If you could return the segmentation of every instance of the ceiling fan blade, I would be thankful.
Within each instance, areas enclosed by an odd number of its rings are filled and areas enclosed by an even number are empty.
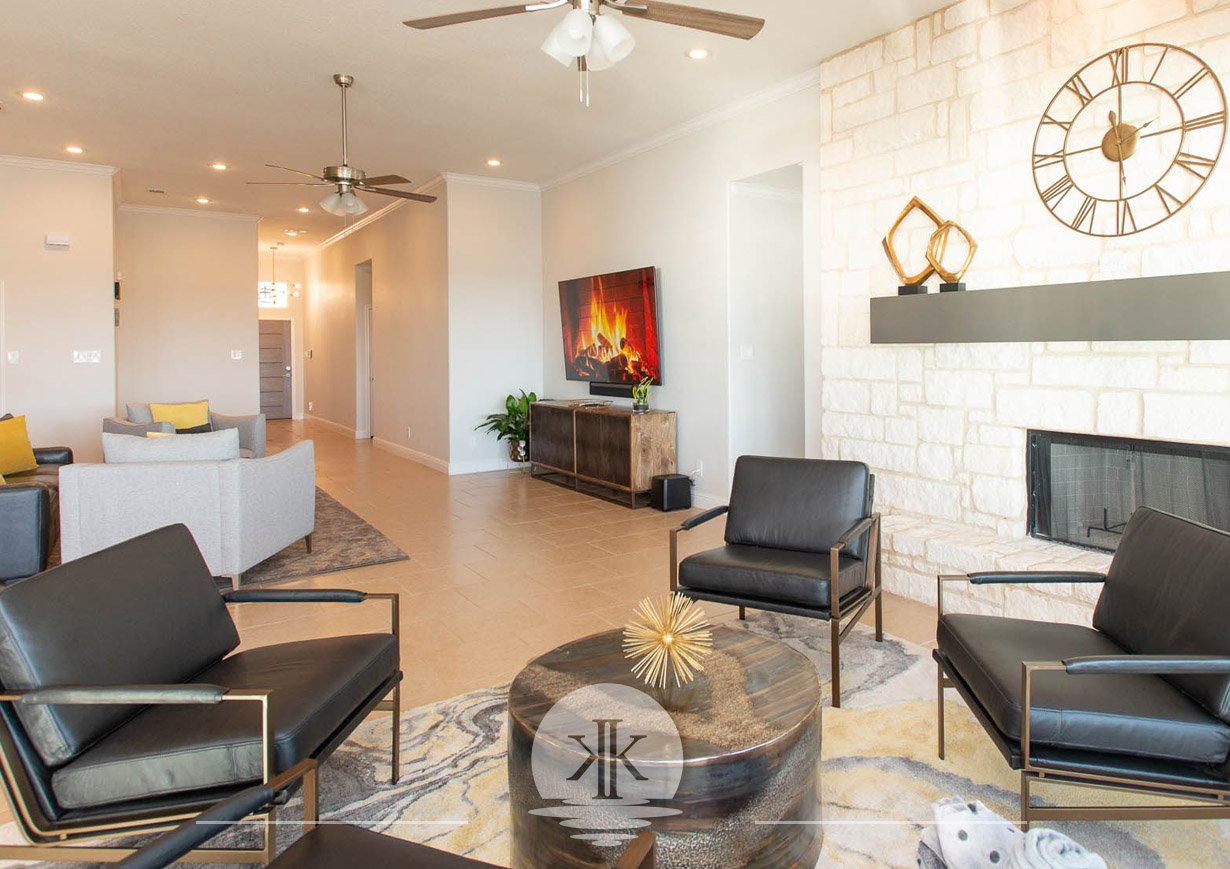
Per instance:
[[[449,14],[419,19],[409,20],[403,22],[407,27],[423,30],[518,14],[530,11],[525,4],[516,5]]]
[[[410,180],[399,175],[393,174],[387,175],[371,176],[364,179],[361,186],[377,186],[387,184],[404,184],[411,183]]]
[[[291,172],[313,178],[321,181],[326,180],[320,175],[275,164],[264,164],[269,168],[275,168]]]
[[[281,186],[298,186],[321,187],[330,187],[334,185],[328,182],[275,182],[253,181],[249,181],[245,184],[252,185],[259,185],[266,186],[270,185]]]
[[[607,1],[604,5],[618,10],[629,16],[695,29],[747,40],[756,36],[766,24],[763,19],[654,0],[628,0],[629,5]]]
[[[430,203],[437,201],[437,197],[427,195],[382,188],[366,187],[358,188],[364,192],[375,193],[400,198],[408,199],[421,202]]]

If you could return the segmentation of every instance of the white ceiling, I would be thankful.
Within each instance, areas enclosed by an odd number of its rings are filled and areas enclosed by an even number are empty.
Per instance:
[[[500,5],[502,0],[387,0],[359,4],[324,0],[176,2],[165,0],[59,0],[9,4],[0,33],[0,152],[120,166],[124,202],[261,214],[261,244],[285,240],[287,252],[313,246],[346,224],[315,206],[326,190],[297,187],[247,187],[247,180],[294,180],[291,175],[262,167],[268,161],[313,171],[340,161],[339,95],[330,75],[343,71],[357,77],[350,95],[350,162],[372,174],[399,173],[420,184],[442,171],[542,182],[814,67],[821,59],[943,6],[947,0],[687,0],[692,5],[766,17],[768,24],[756,39],[746,42],[624,17],[639,44],[631,56],[612,70],[593,74],[592,107],[577,104],[577,76],[537,50],[562,12],[548,11],[421,32],[400,25],[407,18]],[[683,52],[697,46],[713,52],[704,62],[689,61]],[[43,104],[27,103],[18,95],[29,88],[46,94]],[[73,142],[88,149],[76,159],[62,150]],[[285,237],[287,227],[309,230],[301,240]],[[494,155],[505,161],[498,171],[484,165]],[[232,167],[223,174],[207,167],[217,160]],[[392,200],[367,194],[374,209]],[[208,207],[193,204],[199,194],[213,200]]]

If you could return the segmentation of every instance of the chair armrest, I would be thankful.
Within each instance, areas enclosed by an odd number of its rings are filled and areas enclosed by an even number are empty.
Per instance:
[[[266,454],[266,419],[264,414],[230,416],[210,412],[210,422],[213,430],[238,429],[241,448],[251,450],[254,458],[263,458]]]
[[[1230,674],[1230,658],[1219,656],[1189,655],[1124,655],[1120,656],[1093,656],[1065,659],[1061,662],[1067,673],[1075,675],[1093,674],[1218,675]]]
[[[216,804],[192,819],[150,841],[134,853],[116,864],[124,869],[162,869],[174,863],[181,857],[204,844],[224,829],[255,813],[274,800],[274,789],[264,784],[248,788]]]
[[[66,686],[36,689],[19,692],[5,692],[0,699],[15,700],[24,705],[168,705],[179,704],[202,705],[215,705],[223,701],[229,690],[221,686],[204,684],[171,684],[164,685],[74,686]]]
[[[73,452],[71,448],[62,446],[34,448],[33,452],[37,463],[41,465],[67,465],[73,462]]]
[[[691,530],[696,527],[720,516],[726,514],[729,510],[728,506],[724,505],[712,508],[702,513],[683,521],[679,527],[679,530]]]
[[[1091,571],[987,571],[967,574],[965,578],[973,585],[1000,584],[1061,583],[1103,583],[1106,578],[1105,574]]]
[[[223,591],[222,596],[226,603],[268,603],[297,602],[306,603],[310,602],[323,603],[361,603],[368,599],[368,594],[357,590],[335,589],[242,590]]]
[[[167,433],[171,434],[175,433],[174,426],[168,422],[136,423],[117,417],[110,417],[103,420],[102,431],[106,433],[127,435],[143,437],[150,432]]]
[[[838,538],[838,540],[833,544],[832,549],[839,551],[846,548],[859,537],[871,530],[875,522],[876,516],[872,515],[859,520]]]

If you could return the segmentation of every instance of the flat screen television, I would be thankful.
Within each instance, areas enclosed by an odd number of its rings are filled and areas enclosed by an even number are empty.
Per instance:
[[[620,272],[561,281],[559,287],[564,356],[567,380],[599,384],[635,384],[650,376],[656,386],[662,383],[656,297],[656,268],[648,267]]]

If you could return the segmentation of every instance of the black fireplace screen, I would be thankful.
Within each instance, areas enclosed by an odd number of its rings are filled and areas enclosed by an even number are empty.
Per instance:
[[[1230,448],[1224,447],[1030,430],[1028,434],[1029,528],[1031,536],[1114,552],[1126,522],[1136,508],[1145,505],[1230,531]]]

